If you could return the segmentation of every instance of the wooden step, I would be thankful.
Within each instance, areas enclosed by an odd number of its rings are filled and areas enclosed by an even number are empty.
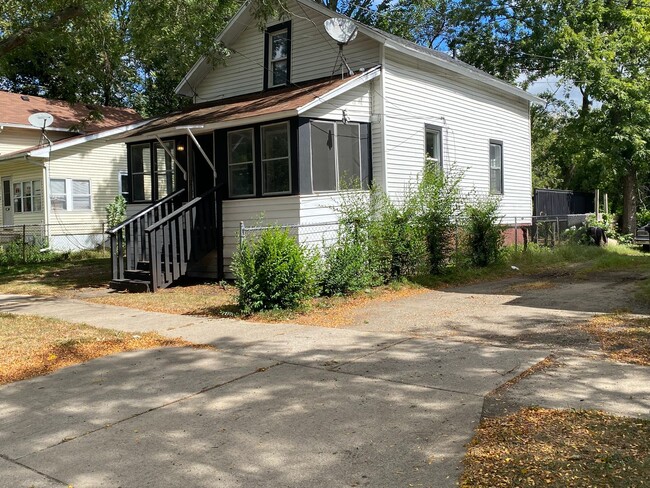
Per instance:
[[[119,291],[127,291],[135,293],[151,292],[151,286],[149,281],[136,280],[128,279],[115,279],[111,280],[109,284],[110,288]]]
[[[124,271],[124,278],[127,279],[132,280],[145,281],[149,282],[151,279],[151,275],[150,271],[140,270],[138,269],[134,270],[130,269]]]

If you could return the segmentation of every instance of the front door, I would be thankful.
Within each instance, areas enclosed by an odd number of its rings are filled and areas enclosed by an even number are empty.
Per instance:
[[[11,177],[3,177],[1,181],[2,183],[2,225],[13,225],[13,211],[12,202],[11,181]]]

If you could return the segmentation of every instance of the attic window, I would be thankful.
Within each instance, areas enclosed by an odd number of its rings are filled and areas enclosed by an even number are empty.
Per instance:
[[[290,61],[291,55],[290,51],[291,39],[291,30],[290,22],[286,22],[269,28],[266,35],[265,76],[265,88],[272,88],[289,84],[290,78]]]

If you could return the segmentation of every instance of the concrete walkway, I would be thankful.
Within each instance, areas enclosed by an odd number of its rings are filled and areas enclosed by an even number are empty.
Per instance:
[[[193,486],[203,487],[408,486],[440,487],[455,486],[465,448],[484,409],[484,396],[548,355],[549,350],[512,348],[410,337],[406,335],[278,324],[257,324],[227,319],[218,320],[154,313],[71,300],[0,295],[0,311],[46,316],[126,331],[155,331],[168,336],[214,345],[216,350],[170,348],[124,353],[67,368],[50,375],[0,387],[0,486],[140,487]],[[585,397],[584,408],[590,405],[592,391],[599,389],[598,405],[616,405],[625,413],[644,416],[650,412],[650,375],[642,367],[630,374],[626,368],[614,381],[599,371],[599,361],[580,358],[582,368],[592,372],[588,379],[567,373],[545,379],[542,389],[558,391],[557,405],[564,403],[568,392]],[[624,377],[630,382],[624,393],[611,385]],[[553,396],[537,392],[540,405]],[[579,395],[572,386],[581,383],[585,390]],[[532,384],[529,393],[541,386]]]

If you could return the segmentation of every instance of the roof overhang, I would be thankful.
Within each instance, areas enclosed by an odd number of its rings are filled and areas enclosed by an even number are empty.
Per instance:
[[[61,141],[55,142],[50,145],[43,145],[26,149],[21,151],[0,155],[0,162],[3,161],[21,159],[42,159],[49,158],[51,153],[57,151],[93,141],[107,138],[139,128],[150,122],[150,120],[146,120],[130,124],[83,136],[76,136]]]
[[[7,127],[10,128],[28,129],[41,131],[41,128],[26,124],[20,124],[12,123],[0,122],[0,129]],[[70,130],[65,128],[55,127],[50,126],[46,128],[46,132],[71,132]]]

